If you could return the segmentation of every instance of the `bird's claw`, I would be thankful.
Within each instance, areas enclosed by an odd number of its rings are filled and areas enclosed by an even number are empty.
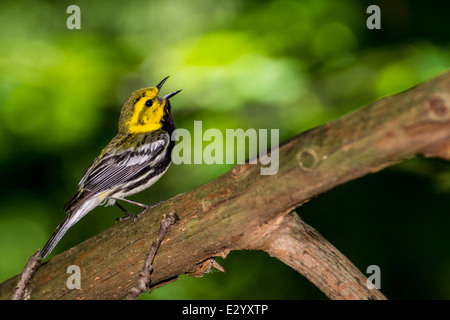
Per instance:
[[[121,222],[128,219],[132,217],[134,222],[136,222],[136,219],[139,217],[140,213],[138,214],[130,214],[126,216],[122,217],[120,217],[116,218],[114,223],[117,224],[115,223]]]

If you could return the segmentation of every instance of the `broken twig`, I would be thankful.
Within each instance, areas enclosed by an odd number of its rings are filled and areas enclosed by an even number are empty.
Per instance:
[[[30,293],[27,287],[32,277],[40,265],[41,260],[40,256],[40,249],[35,254],[30,256],[20,276],[16,286],[12,294],[11,295],[10,300],[28,300]]]
[[[132,288],[128,294],[125,298],[125,300],[133,300],[137,299],[140,295],[148,291],[150,287],[150,276],[153,270],[153,261],[156,254],[171,225],[173,225],[177,219],[175,212],[168,215],[164,215],[161,221],[160,228],[158,233],[149,250],[145,261],[144,266],[141,272],[138,284],[136,287]]]

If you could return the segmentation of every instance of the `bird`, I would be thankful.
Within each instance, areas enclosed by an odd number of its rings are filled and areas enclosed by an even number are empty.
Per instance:
[[[121,111],[117,134],[95,159],[79,182],[77,191],[64,207],[65,216],[39,254],[42,259],[46,258],[69,229],[87,214],[99,205],[116,205],[128,215],[118,220],[122,220],[131,217],[135,219],[138,215],[131,215],[118,201],[124,201],[144,208],[142,212],[151,206],[133,201],[125,198],[148,188],[161,178],[168,169],[171,163],[171,155],[175,143],[171,137],[176,128],[172,115],[170,99],[182,90],[178,90],[159,98],[158,95],[168,76],[155,86],[136,90],[125,103]]]

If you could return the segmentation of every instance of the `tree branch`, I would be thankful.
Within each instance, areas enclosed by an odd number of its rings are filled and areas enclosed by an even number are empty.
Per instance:
[[[346,257],[333,246],[315,230],[304,222],[300,218],[295,212],[291,214],[284,216],[277,230],[270,235],[259,248],[296,270],[317,286],[322,292],[332,299],[343,299],[347,300],[362,299],[368,299],[375,300],[386,299],[380,291],[367,288],[367,279]]]
[[[377,171],[418,154],[450,159],[450,72],[400,94],[382,99],[339,119],[303,133],[284,143],[279,149],[279,173],[271,176],[260,175],[260,165],[245,164],[236,166],[228,173],[194,190],[176,196],[142,214],[136,222],[126,221],[116,225],[53,258],[38,269],[29,285],[32,299],[121,299],[136,285],[149,248],[158,230],[161,215],[176,211],[180,219],[160,246],[153,263],[152,286],[158,286],[174,279],[180,274],[194,272],[215,256],[225,257],[230,250],[261,249],[277,257],[303,274],[331,298],[384,298],[376,291],[366,292],[364,278],[350,262],[320,237],[312,236],[309,228],[293,215],[289,215],[296,207],[316,196],[346,182]],[[66,267],[74,264],[81,268],[82,290],[69,290],[66,286]],[[0,284],[0,298],[8,298],[17,282],[17,276]],[[315,241],[327,248],[322,255]],[[319,265],[334,265],[329,270]],[[305,247],[306,253],[298,254]],[[342,288],[339,281],[346,284]]]

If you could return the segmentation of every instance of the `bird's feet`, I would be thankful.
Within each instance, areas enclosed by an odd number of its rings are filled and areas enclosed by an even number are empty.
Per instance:
[[[129,219],[130,217],[134,217],[133,218],[134,223],[138,217],[148,209],[155,207],[156,205],[160,203],[160,202],[157,203],[152,205],[148,205],[140,203],[126,199],[122,198],[118,198],[115,200],[121,200],[144,208],[141,212],[137,214],[133,214],[129,212],[121,205],[116,201],[115,203],[120,209],[126,213],[126,217],[122,217],[116,218],[115,223],[123,221]]]
[[[136,222],[136,220],[138,217],[140,213],[138,214],[132,214],[127,212],[127,216],[121,217],[116,218],[114,223],[116,224],[117,223],[128,219],[132,217],[134,222]]]

